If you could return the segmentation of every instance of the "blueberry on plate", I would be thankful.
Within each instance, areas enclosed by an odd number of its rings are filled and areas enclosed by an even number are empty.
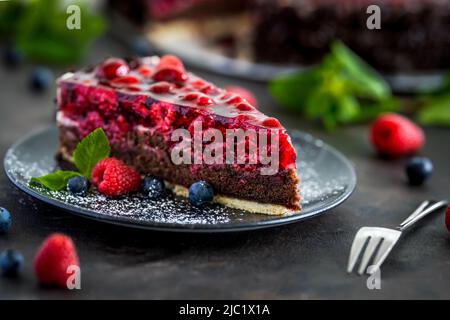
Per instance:
[[[164,195],[166,190],[164,182],[162,179],[155,176],[146,176],[143,181],[142,188],[142,192],[147,195],[148,195],[148,198],[152,200],[156,200],[160,198]]]
[[[76,176],[69,179],[67,185],[67,190],[71,193],[75,195],[84,196],[88,193],[90,185],[89,181],[84,177],[80,176]]]
[[[19,274],[23,266],[24,259],[22,254],[17,251],[11,250],[6,250],[0,254],[0,269],[3,276],[11,277],[16,276]]]
[[[11,215],[10,215],[9,211],[4,208],[0,207],[0,234],[4,234],[8,232],[10,230],[12,223]]]
[[[30,77],[30,85],[33,90],[38,91],[43,91],[49,88],[53,81],[53,75],[51,71],[47,68],[43,67],[37,67],[32,70]]]
[[[196,206],[200,206],[206,203],[211,203],[214,197],[214,192],[213,188],[210,184],[205,181],[199,181],[192,184],[189,189],[189,200],[192,204]]]
[[[12,68],[16,68],[22,64],[24,60],[24,57],[22,53],[14,46],[8,46],[4,49],[3,56],[3,62],[5,66]]]
[[[410,185],[420,185],[426,181],[431,175],[433,171],[433,165],[430,159],[425,157],[414,157],[409,160],[406,167],[406,172]]]

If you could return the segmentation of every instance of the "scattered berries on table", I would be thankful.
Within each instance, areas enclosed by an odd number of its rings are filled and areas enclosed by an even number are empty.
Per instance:
[[[4,208],[0,207],[0,234],[4,234],[8,232],[11,228],[12,224],[12,219],[10,214],[9,211]]]
[[[160,198],[164,195],[166,190],[164,182],[161,178],[153,176],[148,176],[144,178],[142,185],[142,192],[146,195],[148,195],[148,198],[152,200],[156,200]]]
[[[133,168],[128,166],[123,162],[114,158],[106,158],[108,159],[101,160],[95,167],[92,174],[93,178],[92,179],[93,183],[98,189],[100,193],[111,197],[115,197],[127,194],[131,192],[139,190],[141,186],[141,178],[139,173]]]
[[[448,231],[450,231],[450,206],[448,206],[446,210],[445,217],[445,223]]]
[[[84,177],[80,176],[76,176],[69,179],[67,185],[67,190],[71,193],[75,195],[85,196],[88,193],[90,185],[89,180]]]
[[[400,115],[390,113],[379,116],[372,125],[371,130],[371,142],[380,154],[392,157],[397,157],[411,154],[421,149],[425,141],[425,137],[421,128],[408,119]]]
[[[10,68],[16,68],[20,66],[23,62],[24,61],[24,57],[22,53],[14,46],[8,46],[4,49],[3,56],[3,61],[4,65]]]
[[[192,184],[189,189],[189,200],[192,204],[196,206],[200,206],[206,203],[212,202],[212,201],[214,197],[214,192],[213,188],[210,184],[205,181],[199,181]]]
[[[24,259],[22,254],[17,251],[13,250],[6,250],[0,254],[0,266],[1,272],[3,276],[12,277],[16,276],[20,273],[23,266]]]
[[[67,289],[67,280],[71,274],[68,270],[69,266],[79,266],[79,262],[75,246],[71,238],[63,234],[52,234],[42,244],[35,258],[34,265],[34,270],[38,280],[41,284],[50,285],[56,285]]]
[[[252,106],[257,107],[258,103],[256,98],[252,92],[247,89],[244,88],[239,86],[227,86],[226,89],[229,92],[237,94],[246,100],[248,100],[246,101],[252,105]]]
[[[32,70],[30,78],[30,85],[33,90],[38,91],[43,91],[49,88],[52,83],[53,79],[53,75],[52,73],[48,68],[44,67],[36,67]]]
[[[406,166],[406,172],[408,180],[411,185],[419,185],[425,182],[431,175],[433,171],[433,165],[430,159],[425,157],[412,157],[408,162]]]

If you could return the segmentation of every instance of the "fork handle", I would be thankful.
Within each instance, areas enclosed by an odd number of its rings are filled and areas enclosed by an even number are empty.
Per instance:
[[[411,215],[411,216],[406,219],[398,228],[401,231],[405,231],[417,222],[432,212],[446,205],[447,205],[447,201],[442,200],[436,203],[424,210],[419,214],[418,214],[416,209]]]

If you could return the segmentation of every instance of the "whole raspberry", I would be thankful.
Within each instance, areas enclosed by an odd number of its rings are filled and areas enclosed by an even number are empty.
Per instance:
[[[98,189],[100,193],[112,197],[120,196],[138,190],[141,184],[141,178],[139,173],[133,168],[128,166],[120,160],[113,158],[108,158],[99,162],[95,167],[92,174],[93,178],[93,183]]]
[[[257,107],[258,103],[256,98],[251,91],[239,86],[229,86],[225,89],[229,92],[234,93],[240,96],[246,100],[248,100],[246,101],[252,105],[252,106]]]
[[[393,157],[397,157],[411,154],[417,151],[423,147],[425,139],[422,129],[406,118],[397,114],[392,114],[391,113],[382,115],[376,119],[371,128],[371,142],[380,154]]]
[[[75,246],[70,237],[62,234],[52,234],[42,244],[35,258],[34,265],[34,271],[40,283],[48,285],[57,285],[63,288],[67,288],[67,280],[72,274],[69,268],[71,266],[79,266],[79,262]]]
[[[450,206],[448,206],[446,210],[445,219],[445,223],[448,230],[449,232],[450,230]]]

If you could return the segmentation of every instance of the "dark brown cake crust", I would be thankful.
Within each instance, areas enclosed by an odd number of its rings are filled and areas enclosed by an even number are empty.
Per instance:
[[[260,175],[258,171],[254,172],[236,171],[231,169],[230,165],[212,166],[199,167],[194,175],[191,170],[192,165],[176,165],[172,163],[169,151],[162,135],[157,134],[151,135],[148,131],[140,132],[135,129],[128,133],[126,143],[119,146],[112,145],[112,155],[120,159],[139,170],[143,174],[151,174],[159,176],[169,182],[179,184],[188,187],[193,183],[199,180],[205,180],[212,184],[218,194],[236,198],[236,189],[243,199],[264,203],[269,203],[267,199],[271,200],[270,204],[275,204],[285,206],[292,210],[300,210],[298,193],[296,192],[299,181],[296,174],[295,169],[284,170],[275,176],[265,175]],[[80,135],[76,127],[59,125],[61,153],[65,155],[71,155],[80,140]],[[129,148],[124,148],[125,144]]]

